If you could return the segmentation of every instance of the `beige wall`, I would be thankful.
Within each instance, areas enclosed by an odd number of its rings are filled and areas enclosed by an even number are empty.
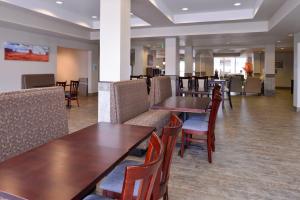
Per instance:
[[[57,81],[64,81],[77,80],[80,78],[88,78],[88,68],[92,66],[88,66],[89,64],[89,58],[88,51],[79,50],[59,47],[57,51],[57,73],[56,77]]]
[[[60,37],[50,36],[46,34],[29,32],[28,31],[12,29],[13,28],[2,26],[0,24],[0,46],[1,44],[0,53],[0,74],[0,92],[6,91],[19,90],[21,89],[21,74],[38,74],[51,73],[56,74],[57,58],[57,50],[58,46],[69,48],[79,49],[89,51],[91,51],[91,62],[97,66],[97,69],[88,68],[88,76],[92,78],[89,79],[89,93],[94,93],[98,91],[98,76],[99,72],[98,68],[99,64],[99,45],[88,42],[82,41],[75,39],[68,39]],[[3,45],[5,41],[12,42],[19,42],[27,44],[42,45],[50,47],[49,62],[41,62],[19,61],[8,61],[3,59],[4,51]]]

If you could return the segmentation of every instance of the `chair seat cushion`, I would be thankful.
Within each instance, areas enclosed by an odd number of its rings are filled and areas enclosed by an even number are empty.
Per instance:
[[[182,129],[189,130],[201,131],[203,132],[208,131],[208,122],[204,121],[194,120],[192,120],[189,119],[185,121],[183,125]]]
[[[112,199],[108,198],[94,194],[90,194],[92,195],[89,195],[82,200],[110,200]]]
[[[158,134],[161,134],[161,131],[163,128],[169,121],[171,114],[172,113],[168,111],[158,110],[150,110],[148,111],[143,113],[134,118],[130,119],[130,120],[125,122],[125,124],[135,125],[142,126],[146,126],[155,127]],[[148,145],[148,140],[147,140],[137,147],[139,148],[137,149],[147,149]]]
[[[208,122],[209,120],[209,113],[200,113],[202,114],[191,113],[190,115],[189,113],[188,119],[191,120],[205,121]]]
[[[125,173],[125,170],[127,166],[140,165],[140,163],[135,161],[130,160],[126,160],[121,163],[110,173],[101,181],[99,188],[102,190],[104,190],[121,194],[122,192],[123,185]],[[133,195],[135,196],[139,195],[138,194],[140,182],[141,181],[137,181],[135,184],[134,191]]]

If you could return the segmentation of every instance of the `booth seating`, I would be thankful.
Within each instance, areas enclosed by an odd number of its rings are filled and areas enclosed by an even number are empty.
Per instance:
[[[65,102],[64,92],[62,87],[52,87],[50,88],[44,88],[25,90],[13,92],[0,93],[0,162],[44,144],[52,140],[68,134],[68,123],[66,110],[64,100]]]
[[[22,89],[40,88],[45,87],[50,87],[55,86],[55,75],[53,74],[25,74],[23,75],[22,76]]]
[[[155,77],[152,79],[152,83],[150,91],[150,103],[151,107],[152,105],[160,103],[164,101],[168,98],[172,96],[172,91],[171,80],[169,76],[157,76],[159,77]]]
[[[155,127],[158,133],[160,134],[164,126],[168,123],[170,116],[170,111],[150,110],[150,106],[149,97],[147,91],[147,85],[145,80],[141,79],[142,80],[137,80],[116,82],[112,83],[111,88],[111,123],[123,123],[133,125],[148,126]],[[146,141],[137,148],[139,150],[145,150],[148,145],[148,141]]]

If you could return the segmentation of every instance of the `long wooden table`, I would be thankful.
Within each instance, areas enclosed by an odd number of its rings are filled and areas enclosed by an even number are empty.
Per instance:
[[[177,96],[173,96],[158,104],[153,105],[152,108],[153,109],[165,110],[177,112],[190,113],[202,113],[206,112],[209,106],[211,99],[207,97],[203,98],[186,96],[187,97]]]
[[[96,184],[127,156],[129,152],[150,136],[154,128],[128,125],[115,125],[107,123],[98,123],[72,134],[53,141],[30,151],[8,160],[0,163],[0,191],[6,192],[15,195],[31,200],[60,200],[81,199],[95,188]]]

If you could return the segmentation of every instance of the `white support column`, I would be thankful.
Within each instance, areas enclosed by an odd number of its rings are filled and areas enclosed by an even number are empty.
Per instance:
[[[193,47],[189,46],[185,47],[185,73],[193,74]]]
[[[200,75],[201,75],[201,63],[200,54],[201,56],[200,52],[197,52],[195,56],[195,72]],[[204,71],[203,69],[202,71]]]
[[[177,84],[176,83],[177,77],[179,74],[179,45],[177,38],[166,38],[165,41],[165,63],[166,61],[165,70],[165,75],[167,75],[171,76],[172,80],[172,89],[173,95],[176,95]]]
[[[98,121],[103,122],[110,122],[110,102],[110,92],[111,82],[114,82],[122,80],[129,80],[131,71],[130,66],[130,18],[131,0],[101,0],[100,5],[100,81],[98,89],[99,93],[98,104]]]
[[[148,49],[147,49],[143,46],[136,46],[134,47],[135,53],[135,62],[133,68],[133,75],[142,75],[146,74],[147,63],[148,55]]]
[[[166,38],[165,41],[165,60],[166,64],[165,69],[166,75],[179,75],[179,48],[177,38]]]
[[[265,75],[264,86],[264,90],[265,96],[271,96],[275,95],[275,45],[271,44],[273,45],[267,45],[265,48]]]
[[[300,112],[300,33],[296,33],[294,37],[294,84],[293,101],[293,105],[296,111],[299,112]]]

